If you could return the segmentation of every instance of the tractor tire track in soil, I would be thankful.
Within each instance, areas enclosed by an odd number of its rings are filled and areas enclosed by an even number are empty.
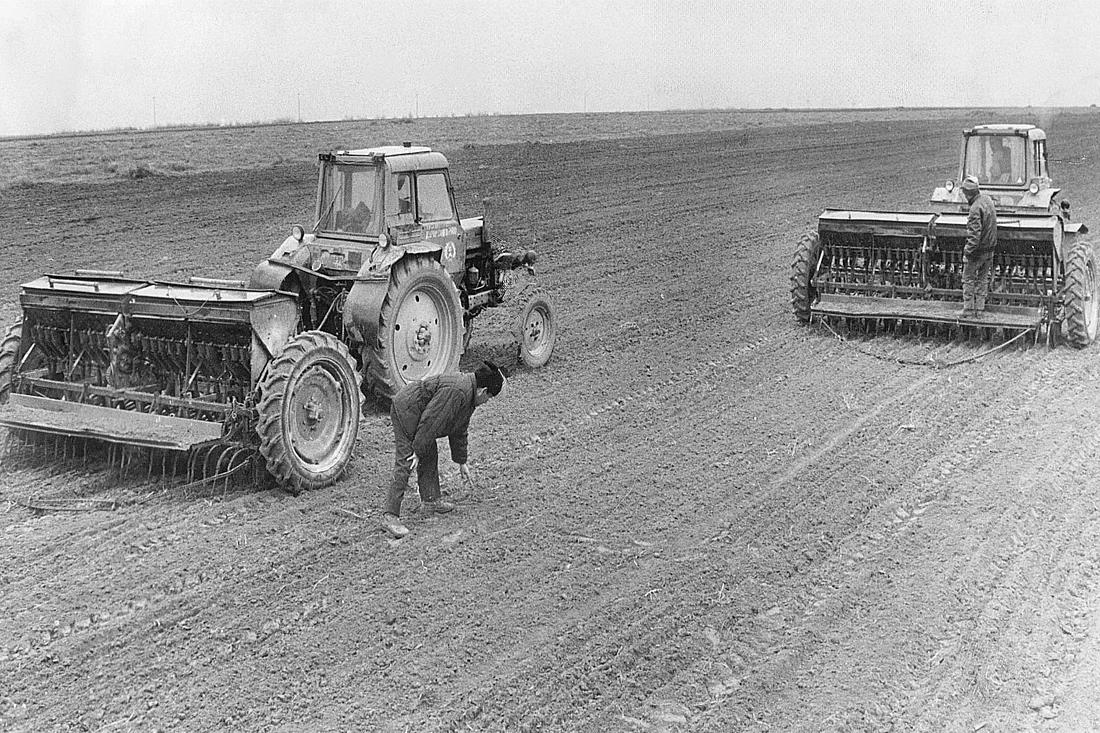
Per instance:
[[[840,341],[824,329],[799,327],[790,311],[787,270],[795,243],[824,206],[920,209],[932,186],[954,173],[957,134],[968,115],[927,113],[924,119],[838,116],[821,124],[730,122],[728,127],[501,144],[465,136],[468,121],[439,122],[464,216],[490,196],[499,239],[540,252],[540,280],[560,309],[556,355],[543,370],[517,370],[506,397],[479,408],[470,438],[477,489],[461,489],[453,465],[442,471],[460,506],[452,517],[422,518],[411,490],[403,508],[412,536],[390,541],[376,525],[393,439],[384,412],[365,415],[349,475],[334,487],[297,496],[245,487],[189,489],[133,477],[120,483],[93,468],[12,463],[0,471],[0,722],[3,730],[474,730],[501,731],[1071,730],[1096,721],[1098,539],[1096,351],[1013,347],[984,355],[995,342],[945,342],[902,335]],[[279,165],[127,180],[75,178],[6,188],[0,223],[8,233],[0,316],[17,315],[16,285],[50,269],[120,269],[147,277],[244,276],[297,223],[310,223],[314,165],[289,152]],[[1100,159],[1100,117],[1079,112],[1045,120],[1053,148],[1076,160]],[[484,358],[514,359],[510,311],[479,317],[464,368]],[[1100,190],[1087,164],[1054,170],[1085,222]],[[29,497],[114,502],[115,511],[41,512],[24,506]],[[916,367],[971,359],[950,369]],[[105,145],[95,135],[67,145]]]

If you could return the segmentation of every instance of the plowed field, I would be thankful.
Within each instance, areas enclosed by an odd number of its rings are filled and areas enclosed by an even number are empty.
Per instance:
[[[377,527],[377,514],[392,458],[387,414],[366,414],[351,471],[335,487],[297,496],[255,488],[185,490],[132,477],[120,482],[99,468],[10,460],[0,469],[0,730],[115,731],[1075,731],[1100,727],[1100,349],[1009,348],[982,357],[984,345],[879,338],[856,344],[796,323],[787,301],[793,243],[824,206],[919,209],[935,184],[954,174],[959,130],[978,121],[1043,122],[1051,138],[1054,174],[1080,219],[1100,225],[1100,115],[1080,111],[1042,118],[1025,111],[961,112],[669,117],[604,119],[591,129],[480,129],[473,119],[293,128],[294,145],[269,130],[236,131],[242,136],[271,134],[264,161],[233,160],[232,130],[0,141],[1,159],[61,161],[0,189],[0,315],[9,323],[18,312],[18,284],[45,272],[92,266],[151,277],[244,276],[297,224],[311,220],[315,167],[302,142],[315,129],[316,146],[444,139],[462,212],[471,216],[491,196],[499,235],[540,252],[540,279],[557,303],[561,331],[554,357],[543,370],[517,370],[506,395],[477,410],[470,437],[476,489],[461,488],[454,465],[443,462],[460,509],[447,517],[420,519],[411,491],[404,505],[412,535],[394,542]],[[479,319],[464,367],[502,352],[504,315]],[[116,150],[141,143],[152,177],[129,178]],[[942,370],[910,365],[921,355],[940,363],[972,359]],[[60,501],[67,511],[30,510],[31,498]],[[67,174],[64,160],[94,161]]]

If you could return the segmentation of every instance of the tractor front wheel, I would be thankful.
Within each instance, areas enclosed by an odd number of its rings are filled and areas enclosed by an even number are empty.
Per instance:
[[[817,294],[812,283],[821,253],[821,245],[818,232],[811,231],[804,234],[798,242],[792,265],[790,290],[793,311],[799,321],[805,324],[810,322],[812,305],[817,302]]]
[[[1064,303],[1065,316],[1064,331],[1066,339],[1070,344],[1078,348],[1085,348],[1096,339],[1098,324],[1098,309],[1100,302],[1098,295],[1098,288],[1100,281],[1097,276],[1096,258],[1092,246],[1085,242],[1079,242],[1072,247],[1066,262],[1065,274]]]
[[[260,381],[257,430],[260,440],[259,450],[266,460],[267,469],[281,486],[295,493],[300,490],[321,488],[336,481],[343,473],[351,459],[357,436],[360,410],[359,378],[353,360],[344,344],[332,335],[319,331],[306,331],[292,338],[282,353],[270,362]]]
[[[557,323],[552,302],[547,294],[541,290],[535,290],[527,298],[518,318],[516,330],[519,360],[529,368],[538,368],[544,366],[551,357],[557,339]]]

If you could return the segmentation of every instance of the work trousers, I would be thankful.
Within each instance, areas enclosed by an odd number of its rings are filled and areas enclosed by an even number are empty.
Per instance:
[[[399,516],[401,504],[411,471],[412,462],[414,455],[413,442],[418,426],[418,417],[402,420],[401,414],[395,407],[391,407],[391,419],[393,426],[395,446],[395,460],[392,480],[383,507],[384,512]],[[420,456],[417,464],[418,490],[422,502],[429,502],[439,500],[441,492],[438,470],[438,452],[436,441],[432,441],[424,455]]]
[[[985,311],[987,299],[993,272],[994,252],[990,251],[965,256],[962,279],[963,297],[963,310]]]

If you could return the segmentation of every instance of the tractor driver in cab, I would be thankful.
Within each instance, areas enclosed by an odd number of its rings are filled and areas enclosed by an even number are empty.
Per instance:
[[[412,213],[411,190],[411,174],[400,174],[397,178],[397,191],[398,213],[399,215]]]
[[[353,233],[366,233],[371,223],[372,213],[366,202],[361,200],[353,207],[339,211],[336,217],[336,223],[337,231]]]
[[[992,184],[1008,184],[1012,182],[1012,155],[1011,142],[1009,138],[1003,138],[992,144],[988,182]]]

